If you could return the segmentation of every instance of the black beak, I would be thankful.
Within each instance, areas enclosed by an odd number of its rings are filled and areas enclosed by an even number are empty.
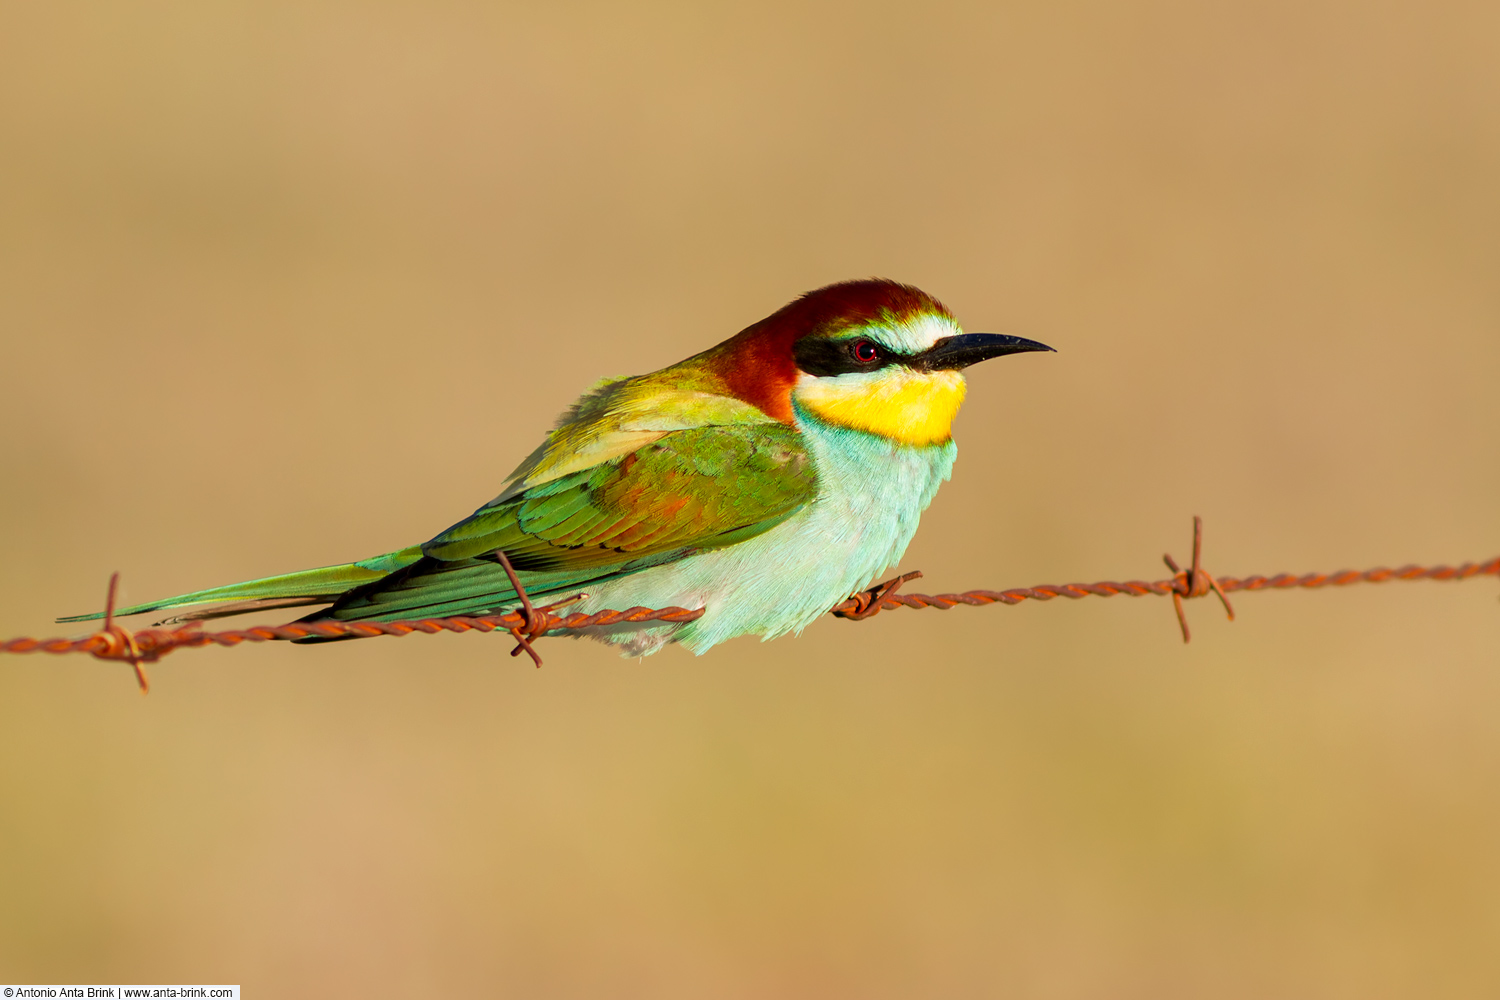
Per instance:
[[[970,333],[944,338],[937,341],[931,348],[919,355],[924,367],[931,370],[958,370],[988,359],[1004,355],[1027,352],[1051,351],[1055,349],[1038,342],[1015,336],[984,333]]]

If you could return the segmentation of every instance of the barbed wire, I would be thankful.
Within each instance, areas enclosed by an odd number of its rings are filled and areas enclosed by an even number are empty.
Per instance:
[[[504,553],[496,554],[521,599],[522,608],[505,614],[392,621],[321,621],[206,632],[194,623],[175,628],[128,629],[113,620],[118,573],[111,576],[106,602],[104,628],[81,637],[40,640],[26,637],[0,642],[0,653],[86,653],[100,659],[130,663],[142,693],[150,689],[145,667],[176,649],[317,638],[336,639],[419,634],[506,631],[517,641],[512,656],[527,652],[539,668],[543,662],[531,643],[551,633],[652,622],[685,624],[702,616],[706,609],[636,607],[587,613],[560,614],[561,609],[584,598],[580,594],[550,605],[534,608]],[[917,571],[906,573],[856,594],[829,610],[833,616],[862,621],[886,610],[1017,604],[1027,600],[1048,601],[1056,598],[1172,596],[1184,643],[1192,638],[1182,602],[1215,593],[1231,621],[1236,617],[1227,594],[1242,591],[1309,589],[1424,579],[1458,581],[1480,576],[1500,576],[1500,556],[1481,563],[1467,562],[1460,565],[1381,567],[1361,571],[1216,577],[1202,568],[1202,519],[1194,517],[1193,559],[1188,569],[1181,569],[1169,554],[1163,558],[1174,575],[1162,580],[1041,585],[1000,591],[978,590],[933,595],[896,592],[904,584],[923,575]]]
[[[898,607],[948,609],[958,605],[981,606],[996,603],[1014,605],[1029,599],[1045,601],[1060,597],[1068,598],[1155,595],[1172,596],[1185,643],[1192,638],[1181,601],[1215,593],[1224,605],[1229,620],[1234,621],[1234,612],[1226,594],[1241,591],[1309,589],[1425,579],[1457,581],[1479,576],[1500,576],[1500,556],[1481,563],[1466,562],[1456,566],[1420,566],[1411,564],[1394,569],[1379,567],[1362,571],[1346,570],[1333,573],[1277,574],[1273,576],[1215,577],[1202,569],[1202,518],[1194,517],[1194,559],[1188,570],[1181,569],[1169,554],[1163,559],[1174,574],[1171,578],[1151,582],[1135,581],[1044,585],[1000,591],[980,590],[935,595],[894,593],[903,582],[923,576],[920,572],[908,573],[848,599],[830,613],[855,620]]]

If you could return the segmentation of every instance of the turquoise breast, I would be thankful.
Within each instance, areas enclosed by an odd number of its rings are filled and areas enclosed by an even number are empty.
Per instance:
[[[953,441],[924,446],[903,445],[876,435],[827,425],[798,409],[795,415],[818,474],[819,490],[816,498],[788,519],[763,534],[724,549],[705,552],[598,586],[578,608],[585,611],[633,606],[706,608],[702,618],[682,626],[653,627],[601,637],[620,645],[626,655],[644,655],[673,640],[700,654],[721,641],[754,633],[768,639],[800,630],[846,598],[870,585],[881,572],[901,559],[939,485],[950,477],[957,450]]]

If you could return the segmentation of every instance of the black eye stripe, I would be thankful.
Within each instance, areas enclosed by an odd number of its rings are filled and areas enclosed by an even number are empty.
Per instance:
[[[914,358],[894,352],[866,338],[831,339],[819,337],[805,337],[794,345],[794,358],[798,368],[808,374],[821,377],[857,372],[870,372],[894,364],[913,364]],[[857,355],[858,349],[866,345],[873,347],[876,353],[873,359],[863,362]]]

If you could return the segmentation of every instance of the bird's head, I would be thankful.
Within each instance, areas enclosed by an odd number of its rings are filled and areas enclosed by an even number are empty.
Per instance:
[[[905,444],[924,445],[946,441],[965,394],[964,368],[986,359],[1014,353],[1052,350],[1045,345],[1014,336],[980,333],[966,334],[943,304],[914,287],[886,280],[873,279],[835,284],[810,292],[696,359],[724,381],[732,393],[789,424],[799,412],[806,419],[883,436]]]

